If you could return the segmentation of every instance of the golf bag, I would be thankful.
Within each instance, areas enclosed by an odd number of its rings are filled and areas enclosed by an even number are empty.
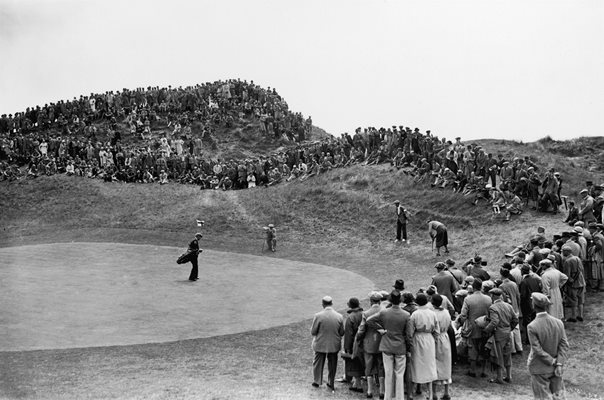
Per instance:
[[[178,258],[176,262],[178,264],[184,264],[188,263],[191,259],[191,256],[195,253],[187,251],[180,256]]]

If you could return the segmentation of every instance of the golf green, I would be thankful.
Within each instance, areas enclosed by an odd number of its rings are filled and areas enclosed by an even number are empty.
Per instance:
[[[321,309],[321,298],[325,295],[333,296],[335,309],[344,309],[349,296],[364,297],[375,286],[370,280],[352,272],[316,264],[297,262],[276,258],[205,250],[199,257],[199,281],[187,281],[191,264],[178,265],[174,262],[184,249],[164,246],[85,242],[81,243],[62,243],[0,248],[0,322],[4,329],[0,339],[0,351],[13,351],[121,345],[160,342],[215,336],[268,328],[307,319]]]

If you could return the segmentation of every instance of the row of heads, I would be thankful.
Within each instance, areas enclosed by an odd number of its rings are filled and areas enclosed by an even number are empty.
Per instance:
[[[404,292],[394,289],[390,292],[384,291],[374,291],[369,294],[370,301],[374,304],[384,301],[387,301],[394,305],[398,305],[402,302],[406,304],[415,302],[417,305],[421,306],[425,305],[430,301],[435,308],[441,307],[443,301],[442,296],[437,293],[419,293],[415,296],[409,292]],[[360,303],[359,299],[355,297],[351,297],[347,302],[347,306],[352,310],[360,308]],[[329,296],[325,296],[322,300],[323,306],[329,306],[333,305],[333,299]]]

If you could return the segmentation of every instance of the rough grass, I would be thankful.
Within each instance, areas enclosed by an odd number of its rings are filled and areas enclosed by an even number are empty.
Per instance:
[[[56,176],[15,184],[0,183],[0,245],[77,240],[149,243],[183,246],[197,228],[194,223],[196,216],[206,220],[204,247],[258,255],[262,241],[262,226],[272,222],[278,226],[279,252],[267,256],[319,263],[354,271],[374,281],[378,288],[389,289],[396,278],[404,278],[410,290],[428,285],[437,259],[432,252],[426,230],[426,219],[437,218],[450,226],[451,257],[461,263],[479,251],[489,262],[487,269],[495,274],[503,260],[502,255],[535,231],[537,225],[543,225],[548,235],[564,230],[561,217],[527,212],[507,223],[493,217],[485,205],[472,206],[469,198],[415,184],[408,177],[384,166],[370,167],[356,166],[342,170],[335,170],[304,182],[291,182],[272,187],[233,192],[202,191],[192,186],[171,185],[109,184],[93,180]],[[54,399],[112,398],[157,399],[210,398],[220,399],[241,398],[301,399],[352,398],[345,386],[334,395],[324,389],[314,390],[310,387],[311,363],[309,320],[281,327],[234,335],[159,344],[68,350],[0,353],[0,397]],[[566,374],[570,398],[597,398],[604,390],[604,372],[599,368],[604,351],[600,340],[604,319],[602,295],[589,295],[586,323],[569,328],[572,351]],[[525,358],[515,358],[513,385],[496,386],[464,377],[465,367],[458,367],[454,376],[453,396],[496,399],[525,398],[531,394],[526,374]],[[559,156],[548,154],[546,160],[540,150],[520,143],[487,143],[484,147],[542,159],[555,166],[566,167],[567,185],[562,193],[572,195],[580,190],[585,171]],[[410,244],[397,245],[392,242],[395,232],[392,202],[398,198],[412,213],[409,229]],[[267,313],[277,304],[266,304]],[[226,295],[225,301],[237,301]],[[289,301],[285,292],[282,301]]]

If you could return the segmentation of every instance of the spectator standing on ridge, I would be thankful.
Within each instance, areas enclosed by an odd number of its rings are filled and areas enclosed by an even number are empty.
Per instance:
[[[322,300],[323,310],[315,314],[312,324],[311,331],[312,339],[312,348],[315,353],[313,363],[313,387],[319,387],[323,381],[323,374],[325,361],[327,358],[328,368],[328,374],[327,387],[334,391],[335,378],[337,369],[338,353],[341,348],[341,340],[344,333],[343,316],[333,309],[333,299],[329,296],[325,296]]]

